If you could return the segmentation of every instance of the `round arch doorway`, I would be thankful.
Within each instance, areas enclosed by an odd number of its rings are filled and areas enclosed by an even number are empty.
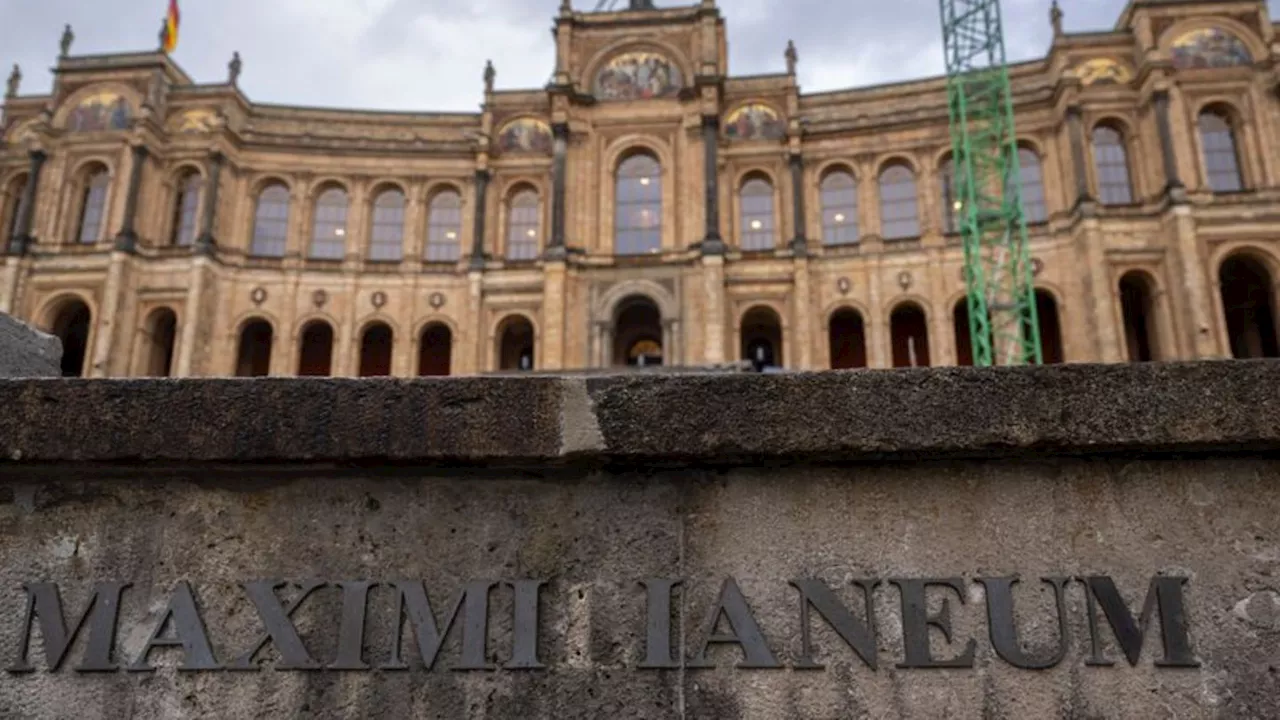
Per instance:
[[[614,320],[613,365],[641,367],[665,365],[663,341],[664,335],[661,313],[656,303],[647,297],[638,295],[626,298],[619,304]]]

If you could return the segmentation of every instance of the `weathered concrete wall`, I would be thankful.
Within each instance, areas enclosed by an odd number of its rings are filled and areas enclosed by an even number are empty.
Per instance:
[[[4,313],[0,313],[0,377],[56,377],[60,375],[61,343],[56,337],[39,331]]]
[[[0,677],[0,716],[31,718],[475,717],[479,718],[1274,717],[1280,697],[1280,365],[1222,363],[1125,369],[1083,368],[745,377],[397,382],[0,382],[0,399],[25,419],[1,418],[0,520],[0,659],[17,666],[31,582],[57,582],[70,631],[96,584],[125,580],[112,663],[133,665],[186,581],[203,620],[179,630],[187,640],[207,635],[217,664],[234,666],[262,635],[263,621],[241,582],[328,580],[302,602],[292,619],[317,666],[339,661],[351,581],[373,580],[359,665],[382,666],[393,656],[399,581],[422,581],[440,625],[467,582],[492,580],[485,655],[495,670],[467,670],[467,633],[482,614],[464,609],[429,671],[409,628],[401,640],[407,670],[281,670],[297,652],[269,646],[256,656],[263,670],[180,671],[199,651],[157,647],[148,654],[155,671],[76,672],[96,658],[92,619],[57,671],[50,671],[38,618],[27,655],[33,670]],[[1131,666],[1104,610],[1106,588],[1072,579],[1063,583],[1067,641],[1061,660],[1040,671],[1015,666],[1053,660],[1059,647],[1054,588],[1040,579],[1110,577],[1136,619],[1153,576],[1181,578],[1151,611],[1141,654]],[[799,592],[789,580],[821,579],[859,626],[867,614],[859,581],[872,588],[873,670],[822,618],[841,613],[808,605],[811,651],[806,654]],[[1014,663],[994,650],[983,583],[1016,574],[1013,618],[1028,656]],[[745,669],[739,644],[712,645],[709,668],[696,667],[718,597],[732,608],[737,587],[747,608],[719,621],[717,633],[747,638],[756,622],[764,638],[751,648],[782,667]],[[537,669],[509,669],[519,641],[515,582],[545,579],[538,606]],[[928,613],[949,601],[951,641],[912,618],[907,579],[957,579],[965,598],[938,586],[927,590]],[[669,633],[651,633],[645,579],[684,579],[672,596]],[[917,668],[905,648],[929,631],[934,659],[955,659],[973,641],[973,662],[951,669]],[[668,669],[641,668],[661,634],[686,661]],[[97,423],[81,425],[75,410],[94,413]],[[1180,637],[1189,642],[1190,659],[1177,657]],[[824,669],[802,669],[807,654]]]

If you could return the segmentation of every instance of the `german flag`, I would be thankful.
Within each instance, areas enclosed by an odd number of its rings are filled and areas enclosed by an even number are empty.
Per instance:
[[[162,47],[165,53],[172,53],[176,48],[178,42],[179,32],[180,13],[177,0],[170,0],[164,28],[163,41]]]

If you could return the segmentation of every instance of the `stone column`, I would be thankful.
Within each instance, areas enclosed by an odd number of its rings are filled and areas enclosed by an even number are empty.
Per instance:
[[[566,264],[563,259],[549,259],[544,266],[543,315],[541,338],[542,368],[549,370],[558,370],[564,368],[564,342],[566,275]]]
[[[814,304],[810,295],[809,258],[801,254],[803,250],[798,250],[793,262],[793,278],[794,296],[792,306],[792,333],[793,348],[790,353],[784,353],[784,363],[793,368],[807,370],[814,368],[812,339]],[[802,244],[804,238],[797,238]]]
[[[456,374],[477,374],[486,370],[493,352],[484,320],[483,301],[483,276],[479,269],[474,269],[468,273],[467,317],[463,321],[467,324],[462,326],[455,356],[467,358],[465,365],[456,367]],[[462,351],[469,346],[472,352],[468,353]]]
[[[556,123],[553,127],[554,143],[552,176],[553,184],[551,230],[550,241],[546,251],[547,258],[564,258],[566,245],[566,193],[567,147],[569,128],[567,123]]]
[[[1085,152],[1085,142],[1080,107],[1073,105],[1067,109],[1067,117],[1073,169],[1075,177],[1076,196],[1073,206],[1077,207],[1083,203],[1092,201],[1088,186]]]
[[[1187,200],[1183,184],[1179,176],[1170,123],[1169,110],[1170,97],[1167,90],[1162,89],[1155,91],[1153,98],[1166,182],[1165,190],[1172,202],[1184,204]]]
[[[197,238],[195,249],[198,255],[211,255],[216,245],[214,230],[216,222],[219,199],[220,179],[224,157],[219,151],[210,152],[207,184],[204,195],[204,204],[200,232]]]
[[[176,350],[177,354],[173,376],[178,377],[189,377],[193,375],[193,363],[196,350],[198,324],[202,317],[212,322],[213,314],[203,312],[203,303],[206,284],[209,280],[206,273],[211,259],[201,253],[193,260],[189,278],[184,311],[181,318],[180,337]],[[231,353],[238,353],[238,347],[232,347]]]
[[[138,144],[131,147],[131,167],[121,228],[115,239],[115,248],[125,252],[133,252],[136,248],[138,238],[135,229],[138,199],[143,169],[149,152],[145,145]]]
[[[791,250],[797,254],[802,254],[807,252],[805,201],[804,193],[803,160],[801,153],[792,153],[789,159],[792,184],[794,236],[791,242]]]
[[[30,164],[28,181],[19,204],[19,214],[15,228],[15,236],[10,240],[11,246],[8,250],[14,254],[25,255],[34,241],[31,233],[32,225],[38,194],[38,187],[43,166],[47,159],[47,154],[41,150],[33,150],[29,152]]]
[[[1185,203],[1179,203],[1172,208],[1175,232],[1175,244],[1180,285],[1183,289],[1181,296],[1188,309],[1191,357],[1186,359],[1199,359],[1223,357],[1213,334],[1215,307],[1214,290],[1216,283],[1211,279],[1207,254],[1198,239],[1196,224],[1189,205]]]
[[[703,116],[702,123],[704,150],[704,200],[706,224],[705,233],[701,246],[703,255],[724,255],[726,247],[719,230],[718,158],[719,116]]]
[[[95,327],[93,332],[94,346],[90,354],[90,362],[84,373],[84,377],[95,378],[109,377],[111,373],[110,363],[113,356],[113,350],[118,333],[117,325],[126,324],[125,316],[120,312],[123,290],[127,285],[123,277],[129,258],[128,251],[118,246],[111,253],[106,275],[103,284],[101,305],[97,317],[93,318]]]
[[[705,296],[705,329],[704,333],[705,351],[705,363],[725,363],[726,334],[725,321],[726,313],[724,279],[724,260],[722,255],[709,255],[703,258],[703,289]]]
[[[483,271],[486,258],[484,248],[487,202],[487,187],[491,176],[488,170],[480,169],[475,171],[475,201],[473,233],[473,242],[469,266],[472,271]]]

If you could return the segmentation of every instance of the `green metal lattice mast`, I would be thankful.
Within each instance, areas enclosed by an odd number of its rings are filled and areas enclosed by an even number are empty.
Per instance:
[[[1038,323],[1021,196],[1021,186],[1010,84],[1006,64],[999,0],[940,0],[948,87],[950,123],[953,147],[954,207],[943,210],[953,212],[963,238],[967,300],[974,364],[980,366],[1042,363]]]

